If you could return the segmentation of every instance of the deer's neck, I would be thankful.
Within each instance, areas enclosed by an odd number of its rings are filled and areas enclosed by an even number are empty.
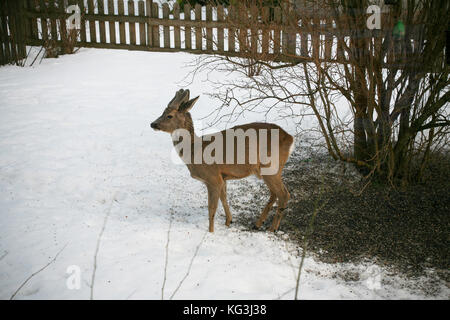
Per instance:
[[[181,140],[183,144],[188,143],[193,146],[195,141],[202,138],[199,137],[195,134],[193,122],[190,114],[186,112],[186,119],[184,125],[179,129],[184,129],[190,134],[186,137],[183,132],[183,134],[172,134],[172,141],[174,146],[177,150],[178,155],[183,159],[183,152],[186,150],[181,150],[177,147],[178,146]],[[192,162],[194,154],[194,147],[192,147],[190,151],[191,153],[190,157]],[[184,139],[188,139],[187,141],[183,141]],[[181,135],[184,138],[180,138]]]

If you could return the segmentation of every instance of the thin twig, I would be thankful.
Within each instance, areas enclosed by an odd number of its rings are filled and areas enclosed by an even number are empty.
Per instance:
[[[298,274],[296,284],[294,300],[298,300],[298,294],[300,283],[301,273],[306,255],[307,249],[309,242],[309,238],[311,235],[313,231],[314,222],[317,215],[320,210],[327,204],[328,200],[323,202],[320,206],[318,204],[321,199],[320,200],[320,195],[322,195],[324,191],[323,187],[318,198],[315,203],[314,210],[309,223],[308,232],[305,238],[304,246],[303,247],[301,259],[298,271]],[[324,184],[323,178],[322,177],[322,187]]]
[[[172,300],[175,295],[182,285],[183,283],[189,275],[193,264],[194,259],[195,259],[202,244],[208,233],[208,231],[206,231],[200,242],[197,246],[193,256],[191,260],[187,271],[185,275],[176,288],[170,297],[170,300]]]
[[[97,242],[96,248],[94,256],[94,263],[93,270],[90,288],[91,286],[90,295],[90,300],[93,300],[94,288],[96,271],[97,267],[97,258],[99,250],[101,239],[105,229],[107,221],[111,212],[111,211],[114,201],[118,201],[116,199],[116,192],[111,200],[109,208],[107,210],[103,223],[102,228],[98,237]]]
[[[19,287],[12,295],[9,300],[13,300],[17,294],[21,289],[21,288],[25,286],[28,281],[36,275],[46,269],[50,264],[54,263],[61,252],[66,248],[67,244],[63,246],[63,247],[55,256],[55,257],[40,269],[29,276]]]
[[[170,234],[172,225],[173,217],[173,211],[174,210],[170,209],[170,215],[169,226],[167,234],[167,240],[165,250],[166,248],[165,262],[164,271],[164,275],[163,282],[161,290],[161,300],[164,300],[164,293],[167,276],[168,258],[169,250]]]

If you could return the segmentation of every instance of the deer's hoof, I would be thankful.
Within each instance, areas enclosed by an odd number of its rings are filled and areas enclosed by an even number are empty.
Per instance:
[[[225,225],[228,227],[234,222],[231,220],[230,221],[226,221]]]

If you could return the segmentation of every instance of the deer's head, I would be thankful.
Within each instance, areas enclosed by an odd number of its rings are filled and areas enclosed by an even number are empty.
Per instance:
[[[198,100],[199,96],[190,100],[189,99],[189,90],[182,90],[177,91],[174,98],[169,102],[167,107],[164,111],[162,115],[152,123],[151,122],[151,127],[155,130],[160,130],[166,132],[171,133],[177,129],[182,128],[186,128],[187,124],[187,121],[191,120],[190,116],[188,113],[196,102]]]

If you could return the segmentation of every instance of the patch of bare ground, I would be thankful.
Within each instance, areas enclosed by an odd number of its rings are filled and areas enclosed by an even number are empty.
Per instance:
[[[426,173],[427,179],[425,183],[414,185],[401,189],[374,182],[365,187],[364,178],[350,165],[335,161],[324,152],[315,152],[313,148],[303,146],[301,152],[297,151],[292,154],[284,170],[284,180],[291,194],[291,198],[280,228],[292,240],[302,247],[307,233],[311,216],[317,204],[324,204],[315,220],[313,231],[309,239],[308,252],[321,261],[329,263],[360,263],[368,260],[373,261],[389,270],[392,274],[413,279],[427,279],[421,282],[418,289],[432,296],[439,290],[439,283],[450,283],[449,269],[450,225],[450,161],[449,157],[441,159]],[[234,212],[239,213],[234,216],[234,220],[245,229],[252,230],[256,220],[270,196],[263,183],[243,182],[238,188],[231,190],[229,198]],[[345,269],[335,274],[348,282],[358,278],[358,273]],[[275,211],[272,212],[262,229],[268,229]]]

